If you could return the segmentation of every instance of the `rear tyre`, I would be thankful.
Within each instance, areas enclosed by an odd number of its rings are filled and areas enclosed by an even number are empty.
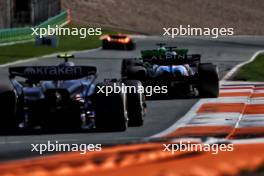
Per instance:
[[[122,93],[111,93],[107,95],[104,93],[98,93],[99,87],[105,86],[114,88],[114,83],[110,82],[105,82],[97,84],[96,90],[96,94],[94,98],[94,103],[96,115],[95,120],[95,125],[98,130],[103,131],[124,131],[126,130],[128,126],[128,122],[126,106],[126,98],[124,94]],[[121,88],[121,84],[115,82],[116,86],[117,86]]]
[[[107,40],[103,40],[102,43],[102,48],[105,49],[109,49],[110,47],[109,46],[109,42]]]
[[[122,77],[126,77],[127,75],[126,76],[127,72],[127,68],[131,66],[140,65],[140,61],[137,59],[132,58],[130,59],[124,59],[122,60],[121,69],[121,73]]]
[[[199,93],[200,97],[205,98],[215,98],[219,96],[219,79],[217,66],[214,65],[210,63],[204,63],[206,64],[201,64],[200,63],[198,72],[199,76]]]
[[[147,70],[142,66],[132,66],[134,65],[130,66],[127,69],[127,73],[126,75],[127,79],[132,80],[144,80],[146,78]]]
[[[136,91],[137,92],[127,92],[127,108],[128,112],[129,126],[142,126],[144,122],[145,110],[146,107],[144,95],[143,93],[140,93],[140,85],[142,88],[142,85],[140,81],[134,80],[125,80],[124,83],[127,86],[131,86],[135,87]]]
[[[129,50],[134,50],[136,46],[136,44],[132,42],[130,44],[129,42],[126,46],[126,49]]]
[[[0,105],[1,109],[0,126],[0,132],[6,132],[14,129],[17,127],[16,124],[15,116],[16,112],[16,108],[17,100],[15,91],[13,90],[8,86],[0,86]]]

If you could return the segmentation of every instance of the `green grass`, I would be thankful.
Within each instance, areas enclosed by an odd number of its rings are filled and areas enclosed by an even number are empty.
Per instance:
[[[86,36],[88,37],[83,39],[79,37],[81,36],[59,36],[59,47],[55,48],[54,48],[47,46],[36,46],[34,42],[25,43],[6,46],[0,46],[0,64],[2,64],[19,60],[50,54],[60,52],[79,50],[83,50],[95,48],[99,47],[101,45],[101,41],[99,39],[100,36]],[[117,33],[109,30],[102,30],[103,34],[110,34]],[[72,28],[77,26],[73,25],[69,25],[68,27]]]
[[[237,72],[233,78],[233,80],[246,81],[264,81],[264,54],[259,54],[256,59],[252,62],[241,67],[238,72]]]

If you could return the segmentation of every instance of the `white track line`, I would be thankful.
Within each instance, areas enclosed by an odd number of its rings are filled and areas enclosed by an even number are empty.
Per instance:
[[[56,57],[58,54],[63,53],[69,53],[73,54],[78,53],[78,54],[80,53],[84,53],[88,52],[86,53],[97,51],[101,49],[101,47],[93,49],[86,50],[76,51],[74,51],[60,52],[51,54],[38,57],[31,58],[22,60],[20,60],[8,63],[0,65],[0,68],[8,67],[14,65],[26,63],[39,60],[51,57]]]

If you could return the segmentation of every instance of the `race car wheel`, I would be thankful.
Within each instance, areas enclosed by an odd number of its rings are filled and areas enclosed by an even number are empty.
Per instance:
[[[127,108],[128,112],[129,126],[142,126],[144,122],[144,119],[146,106],[144,94],[141,92],[140,94],[140,85],[142,88],[142,85],[140,81],[134,80],[126,80],[122,82],[127,86],[132,86],[137,90],[134,92],[127,92]]]
[[[95,125],[98,130],[103,131],[124,131],[127,129],[128,125],[128,121],[126,105],[126,96],[122,92],[116,93],[113,92],[108,94],[108,95],[104,92],[100,92],[98,91],[100,87],[112,87],[114,90],[114,86],[117,87],[117,86],[121,88],[121,84],[117,83],[109,82],[105,82],[97,84],[96,89],[96,93],[93,101],[94,103],[96,115],[95,120]]]
[[[145,68],[142,66],[131,66],[127,68],[127,79],[134,80],[144,80],[146,77],[147,72]]]
[[[16,128],[16,124],[15,117],[17,100],[15,91],[10,88],[11,87],[5,86],[0,86],[0,100],[1,114],[2,114],[0,118],[0,132],[5,132],[13,129]]]
[[[132,43],[128,43],[126,46],[126,49],[129,50],[134,50],[135,48],[135,43],[131,42]]]
[[[109,42],[107,40],[103,40],[102,43],[102,48],[105,49],[109,49]]]
[[[127,70],[127,68],[130,66],[140,65],[141,64],[139,60],[137,59],[132,58],[128,59],[124,59],[122,60],[121,69],[121,73],[122,77],[126,77],[127,75],[126,76]]]
[[[205,98],[215,98],[219,96],[219,79],[217,66],[214,65],[210,63],[206,63],[204,64],[200,64],[199,67],[198,71],[199,77],[199,93],[200,97]]]

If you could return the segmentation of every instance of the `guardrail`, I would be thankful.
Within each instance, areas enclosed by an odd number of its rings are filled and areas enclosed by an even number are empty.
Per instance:
[[[1,44],[4,43],[20,41],[34,39],[34,36],[31,35],[32,33],[31,27],[24,27],[22,28],[16,28],[4,29],[0,29],[0,42]],[[51,26],[59,25],[63,25],[67,24],[70,20],[70,15],[69,10],[68,10],[61,13],[60,14],[49,19],[37,26],[34,27],[41,28],[47,28],[49,24]]]

